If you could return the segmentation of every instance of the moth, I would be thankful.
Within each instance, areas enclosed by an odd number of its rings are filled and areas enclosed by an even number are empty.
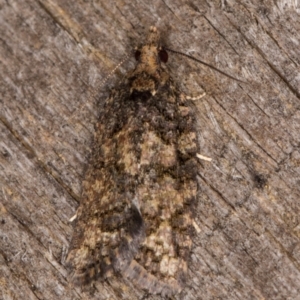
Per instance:
[[[156,27],[151,27],[145,42],[135,53],[137,64],[134,70],[128,73],[125,79],[111,94],[101,109],[99,118],[95,131],[92,153],[83,184],[82,200],[76,214],[73,237],[67,259],[68,264],[73,268],[73,280],[76,284],[84,285],[98,279],[102,280],[117,275],[128,279],[138,288],[148,293],[168,296],[181,292],[185,284],[193,236],[193,216],[198,188],[197,179],[198,166],[196,155],[199,151],[197,139],[196,118],[190,101],[179,89],[164,65],[168,58],[167,51],[160,46],[160,36]]]

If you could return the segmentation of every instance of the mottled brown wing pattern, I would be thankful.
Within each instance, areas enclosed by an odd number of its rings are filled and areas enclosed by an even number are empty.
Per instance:
[[[72,244],[67,260],[73,266],[75,282],[84,284],[98,278],[105,278],[117,273],[132,281],[137,287],[154,294],[170,295],[180,292],[183,288],[187,270],[187,263],[192,243],[192,210],[197,192],[197,183],[196,179],[197,169],[196,155],[198,150],[194,113],[159,61],[159,37],[156,29],[151,27],[146,43],[140,50],[139,63],[134,71],[129,74],[127,80],[109,97],[101,111],[95,134],[92,156],[83,186],[83,198],[77,213],[77,217]]]

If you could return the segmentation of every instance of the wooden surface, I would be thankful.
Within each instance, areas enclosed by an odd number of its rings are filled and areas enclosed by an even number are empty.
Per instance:
[[[142,41],[150,25],[156,25],[163,33],[164,44],[170,48],[190,54],[215,66],[246,82],[246,84],[232,80],[190,60],[170,54],[168,66],[184,92],[191,96],[200,95],[204,89],[208,95],[197,102],[201,154],[213,158],[211,163],[199,159],[199,182],[201,189],[195,221],[199,229],[194,241],[187,287],[177,299],[300,299],[300,110],[300,8],[295,1],[183,1],[152,1],[120,0],[114,1],[0,0],[0,225],[0,299],[141,299],[141,295],[132,290],[119,294],[108,284],[97,283],[93,293],[70,288],[64,262],[73,230],[69,220],[74,214],[80,200],[80,191],[99,105],[104,101],[110,91],[134,65],[134,59],[130,59],[103,85],[102,81],[112,69]],[[146,296],[142,299],[161,299],[157,297]]]

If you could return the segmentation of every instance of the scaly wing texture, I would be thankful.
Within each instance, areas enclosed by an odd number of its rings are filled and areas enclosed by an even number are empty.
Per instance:
[[[173,93],[174,97],[170,98],[170,89],[165,95],[162,91],[146,103],[148,114],[144,115],[145,102],[141,102],[140,108],[130,128],[144,128],[140,140],[140,144],[136,146],[140,155],[138,163],[140,167],[139,177],[140,183],[136,189],[136,198],[139,202],[140,209],[145,225],[146,236],[132,262],[124,272],[126,276],[152,293],[172,294],[181,290],[187,269],[187,262],[192,243],[191,239],[192,221],[191,211],[197,192],[196,176],[197,166],[194,157],[198,150],[194,128],[194,121],[189,107],[184,105],[176,91],[169,86]]]
[[[83,282],[87,282],[100,276],[107,276],[108,272],[114,270],[119,271],[138,285],[154,293],[164,293],[169,294],[171,290],[181,291],[187,267],[187,262],[191,244],[191,210],[197,191],[196,176],[197,168],[195,157],[197,150],[196,134],[193,129],[194,123],[190,109],[181,99],[176,90],[172,89],[173,99],[167,98],[163,91],[145,101],[143,98],[131,98],[129,94],[123,94],[127,101],[115,101],[122,96],[111,97],[105,108],[106,114],[100,121],[97,128],[102,134],[96,135],[93,155],[84,186],[84,200],[79,209],[73,248],[68,255],[73,257],[77,278],[83,277]]]

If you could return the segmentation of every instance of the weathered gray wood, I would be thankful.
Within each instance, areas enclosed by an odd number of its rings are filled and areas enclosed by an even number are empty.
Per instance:
[[[201,187],[196,219],[199,231],[195,239],[187,288],[175,299],[300,299],[300,227],[299,223],[300,169],[299,133],[300,129],[300,46],[300,7],[294,7],[296,1],[154,1],[144,2],[132,0],[111,1],[1,0],[0,5],[0,259],[0,299],[138,299],[140,294],[130,288],[119,295],[110,285],[98,283],[91,296],[88,291],[68,287],[68,276],[63,264],[72,233],[72,226],[68,221],[74,214],[80,200],[80,190],[98,107],[104,100],[109,91],[134,64],[133,60],[126,63],[101,87],[102,81],[113,68],[142,40],[150,25],[155,25],[162,30],[165,44],[171,48],[191,54],[247,82],[247,84],[237,82],[186,59],[170,54],[169,68],[185,92],[192,96],[206,91],[208,95],[197,102],[201,154],[213,158],[212,162],[199,161],[199,183]],[[150,295],[147,299],[161,299]]]

